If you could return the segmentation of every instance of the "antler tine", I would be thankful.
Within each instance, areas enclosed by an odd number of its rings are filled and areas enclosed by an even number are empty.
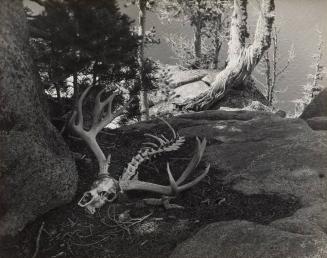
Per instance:
[[[150,192],[154,192],[159,194],[168,196],[175,195],[192,187],[199,183],[208,173],[211,165],[207,165],[205,169],[198,177],[191,181],[181,186],[177,186],[177,190],[173,185],[173,188],[170,184],[169,186],[165,186],[153,183],[141,181],[139,180],[133,180],[121,182],[120,183],[121,190],[125,191],[134,190],[146,191]]]
[[[97,134],[108,124],[117,116],[112,116],[112,102],[116,94],[115,92],[103,101],[101,101],[101,96],[105,90],[105,89],[100,90],[95,99],[95,105],[93,111],[93,122],[90,130],[86,131],[83,127],[83,102],[92,87],[93,86],[89,86],[82,94],[78,101],[77,106],[77,110],[75,110],[70,121],[71,126],[74,130],[87,144],[90,147],[97,159],[99,164],[99,174],[108,174],[108,169],[110,161],[110,154],[106,157],[97,142],[96,139]],[[108,104],[108,109],[106,114],[104,118],[101,117],[103,113],[104,109]]]
[[[168,161],[167,163],[167,171],[169,178],[171,189],[173,194],[176,195],[177,195],[178,191],[178,186],[171,172],[170,167]]]
[[[195,153],[192,159],[189,163],[185,170],[184,170],[182,174],[177,181],[177,185],[179,185],[185,181],[185,180],[190,174],[195,167],[197,167],[197,166],[202,158],[204,151],[206,147],[206,139],[205,137],[201,143],[200,139],[197,137],[196,136],[197,145]]]
[[[208,164],[205,169],[204,172],[201,173],[198,177],[191,181],[183,185],[179,186],[178,187],[178,191],[181,192],[186,190],[194,186],[200,182],[208,173],[210,169],[210,164]]]
[[[90,90],[92,86],[89,86],[82,94],[79,99],[77,105],[77,110],[74,110],[74,111],[71,118],[69,122],[70,126],[74,128],[76,131],[80,131],[83,130],[84,121],[83,120],[83,115],[82,110],[83,102],[86,96]]]
[[[108,105],[108,108],[106,113],[103,119],[97,122],[94,126],[93,130],[94,130],[97,132],[101,131],[106,125],[107,125],[115,118],[112,113],[112,104],[113,100],[117,94],[117,93],[114,92],[114,93],[107,98],[107,99],[102,102],[100,102],[100,106],[101,110],[100,112],[101,114],[106,105]]]
[[[112,104],[114,99],[117,95],[117,93],[115,92],[112,94],[106,99],[102,102],[101,102],[99,98],[100,106],[99,106],[101,109],[100,113],[101,115],[102,111],[106,105],[108,105],[107,110],[107,111],[104,118],[98,122],[99,123],[95,125],[95,129],[96,131],[100,131],[113,120],[117,117],[123,114],[124,110],[126,110],[127,106],[133,101],[134,97],[130,97],[132,98],[123,105],[123,106],[118,109],[113,113],[112,112]],[[99,95],[101,93],[100,91]]]
[[[79,119],[78,124],[84,125],[83,124],[83,114],[82,110],[83,102],[86,96],[92,87],[93,86],[88,86],[88,87],[82,94],[78,102],[78,121]]]
[[[105,88],[101,89],[103,90],[100,90],[95,99],[95,103],[93,111],[93,125],[99,122],[100,118],[103,108],[101,101],[101,96],[102,94],[105,90]]]
[[[188,189],[199,183],[208,173],[211,165],[207,165],[204,171],[197,177],[193,180],[183,185],[181,185],[199,163],[203,155],[206,145],[206,141],[205,137],[201,142],[197,137],[197,145],[195,153],[192,159],[180,177],[176,182],[173,177],[170,168],[169,163],[167,163],[167,171],[169,179],[170,185],[166,186],[156,184],[137,180],[128,180],[120,181],[120,186],[122,191],[135,190],[147,191],[154,192],[164,195],[177,195],[178,193]]]

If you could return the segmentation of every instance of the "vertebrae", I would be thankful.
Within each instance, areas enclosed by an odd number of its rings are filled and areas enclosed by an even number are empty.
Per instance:
[[[124,170],[120,181],[133,180],[138,180],[138,172],[137,170],[141,163],[154,157],[164,152],[169,152],[177,150],[183,145],[185,141],[185,137],[179,136],[171,126],[166,120],[160,119],[172,130],[173,137],[171,140],[167,139],[164,135],[157,136],[150,134],[145,134],[145,136],[152,138],[157,141],[157,143],[151,142],[147,142],[143,143],[145,146],[141,148],[128,164]]]

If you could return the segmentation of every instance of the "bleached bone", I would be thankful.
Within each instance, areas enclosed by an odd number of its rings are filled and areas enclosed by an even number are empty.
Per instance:
[[[95,213],[96,209],[100,208],[107,202],[113,202],[118,196],[118,192],[126,192],[132,190],[136,190],[154,192],[166,196],[175,196],[179,193],[192,187],[201,181],[206,176],[209,171],[209,164],[199,176],[187,183],[184,183],[191,173],[197,166],[201,159],[206,146],[206,139],[201,140],[196,137],[197,146],[193,158],[176,182],[170,170],[169,163],[167,163],[167,171],[170,183],[170,186],[165,186],[138,180],[138,174],[137,169],[142,162],[160,153],[177,150],[185,142],[185,138],[178,135],[168,122],[162,120],[171,130],[173,136],[170,141],[164,135],[158,136],[150,134],[145,135],[156,140],[156,143],[150,142],[145,143],[146,146],[141,149],[124,170],[121,177],[118,181],[110,175],[108,170],[109,168],[111,155],[105,156],[98,144],[96,140],[96,135],[107,125],[114,119],[123,113],[126,105],[121,108],[112,114],[112,102],[115,96],[115,93],[101,102],[101,96],[104,91],[104,89],[99,92],[96,97],[93,113],[93,121],[90,129],[85,131],[82,111],[83,101],[92,87],[88,87],[82,94],[78,102],[77,108],[74,112],[69,124],[75,132],[84,140],[91,149],[98,160],[99,168],[98,177],[94,182],[90,190],[85,193],[78,203],[79,206],[83,207],[92,214]]]
[[[154,192],[163,195],[175,195],[192,187],[199,183],[208,173],[211,165],[207,165],[203,172],[197,177],[191,181],[187,183],[183,184],[190,175],[193,170],[197,167],[202,158],[204,151],[206,147],[206,139],[204,138],[201,142],[199,138],[196,138],[197,142],[196,150],[192,159],[176,182],[172,175],[170,168],[169,163],[167,163],[167,171],[170,183],[170,186],[165,186],[148,182],[141,181],[137,179],[127,180],[120,180],[119,183],[120,189],[123,193],[125,191],[136,190]]]
[[[70,120],[70,127],[85,141],[92,151],[97,159],[99,167],[98,178],[93,184],[90,191],[85,192],[82,198],[78,203],[81,207],[85,207],[90,213],[94,213],[96,208],[103,206],[106,202],[115,200],[117,196],[117,189],[119,188],[117,180],[110,176],[108,169],[109,169],[111,155],[110,154],[106,157],[96,140],[97,134],[106,126],[111,123],[114,119],[122,114],[127,104],[119,109],[114,113],[112,113],[112,103],[117,93],[114,93],[101,102],[101,97],[105,90],[104,88],[97,94],[93,111],[93,119],[92,124],[89,130],[85,130],[84,126],[83,111],[82,113],[84,99],[92,88],[90,85],[82,94],[78,101],[77,108],[73,113],[72,117]]]
[[[142,144],[147,146],[140,149],[135,156],[133,156],[131,161],[127,165],[127,166],[124,170],[121,178],[119,179],[122,181],[126,181],[136,179],[138,179],[138,172],[137,170],[140,164],[147,160],[149,160],[153,157],[164,152],[168,152],[177,150],[183,145],[185,141],[185,137],[178,135],[168,122],[161,118],[158,118],[161,120],[168,126],[172,133],[173,138],[169,140],[163,135],[157,136],[150,134],[144,134],[144,135],[152,138],[158,141],[158,145],[152,142],[146,142]]]

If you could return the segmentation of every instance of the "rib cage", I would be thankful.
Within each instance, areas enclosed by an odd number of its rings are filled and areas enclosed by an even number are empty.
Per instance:
[[[127,166],[124,170],[122,175],[120,179],[121,181],[132,180],[138,180],[138,173],[137,169],[144,161],[149,160],[153,157],[164,152],[169,152],[177,150],[183,145],[185,141],[185,137],[179,136],[169,124],[165,120],[161,119],[164,123],[168,125],[171,130],[173,134],[173,139],[169,140],[163,135],[157,136],[150,134],[145,134],[145,136],[151,137],[159,143],[149,142],[142,143],[147,146],[145,146],[138,151],[137,153],[127,165]]]

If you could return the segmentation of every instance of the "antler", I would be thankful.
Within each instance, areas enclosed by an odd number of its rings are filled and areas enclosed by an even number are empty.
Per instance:
[[[96,157],[98,161],[99,165],[99,175],[108,174],[108,170],[111,156],[110,154],[106,157],[97,142],[96,139],[97,134],[106,126],[112,122],[115,118],[121,115],[125,108],[124,106],[118,110],[113,114],[112,111],[112,103],[117,93],[114,93],[107,98],[103,101],[101,101],[101,97],[105,89],[102,89],[97,95],[95,99],[95,103],[93,111],[93,121],[90,129],[85,131],[84,127],[83,114],[82,110],[83,102],[92,87],[93,86],[89,86],[82,94],[78,101],[77,110],[74,111],[70,121],[70,125],[73,130],[85,141],[92,151]]]
[[[119,181],[110,176],[108,171],[110,160],[110,154],[106,157],[97,142],[96,137],[100,131],[122,113],[128,103],[114,113],[112,113],[112,103],[116,93],[101,101],[101,96],[105,89],[103,89],[96,95],[92,124],[89,130],[85,130],[82,110],[83,102],[91,88],[90,85],[82,94],[78,101],[77,110],[75,110],[70,121],[70,126],[89,146],[97,158],[99,165],[98,179],[94,181],[90,191],[85,192],[83,196],[78,203],[80,207],[85,207],[89,212],[93,214],[97,208],[102,207],[105,203],[114,201],[117,197],[119,191],[122,192],[132,190],[139,190],[155,192],[164,195],[176,195],[180,192],[190,188],[200,182],[208,173],[210,166],[207,166],[202,174],[190,182],[183,184],[190,174],[197,166],[201,159],[206,146],[206,138],[201,142],[197,137],[197,144],[196,151],[192,159],[182,174],[177,181],[175,181],[170,170],[169,163],[167,163],[167,171],[169,178],[170,186],[166,186],[140,181],[138,180],[137,171],[138,166],[145,160],[159,153],[176,150],[185,142],[185,138],[178,135],[172,127],[164,120],[163,120],[172,131],[173,137],[170,141],[164,135],[158,136],[150,134],[145,135],[158,141],[158,143],[149,142],[145,143],[145,147],[141,149],[128,165]]]
[[[143,181],[137,180],[120,180],[119,185],[122,192],[125,191],[135,190],[148,191],[158,193],[164,195],[175,195],[192,187],[198,183],[206,176],[210,169],[210,165],[207,165],[204,171],[197,177],[193,180],[187,183],[183,184],[184,182],[195,168],[196,168],[199,163],[201,159],[206,146],[206,139],[204,138],[201,143],[200,138],[196,138],[197,140],[197,145],[195,153],[192,159],[177,181],[173,178],[170,168],[169,163],[167,163],[167,171],[170,183],[170,186],[165,186]]]
[[[105,89],[103,89],[97,94],[93,111],[93,119],[92,124],[89,130],[84,130],[83,107],[83,102],[92,87],[90,85],[82,94],[78,101],[77,108],[74,112],[70,121],[70,126],[87,144],[97,158],[99,166],[98,179],[95,180],[90,190],[84,193],[78,204],[82,207],[85,207],[89,212],[93,214],[96,208],[103,206],[105,202],[109,201],[110,202],[116,199],[118,190],[118,182],[109,175],[108,168],[109,168],[111,155],[110,154],[106,157],[97,142],[96,137],[99,132],[116,118],[122,114],[127,104],[119,109],[114,113],[112,113],[112,103],[117,93],[114,93],[101,102],[101,97]]]

